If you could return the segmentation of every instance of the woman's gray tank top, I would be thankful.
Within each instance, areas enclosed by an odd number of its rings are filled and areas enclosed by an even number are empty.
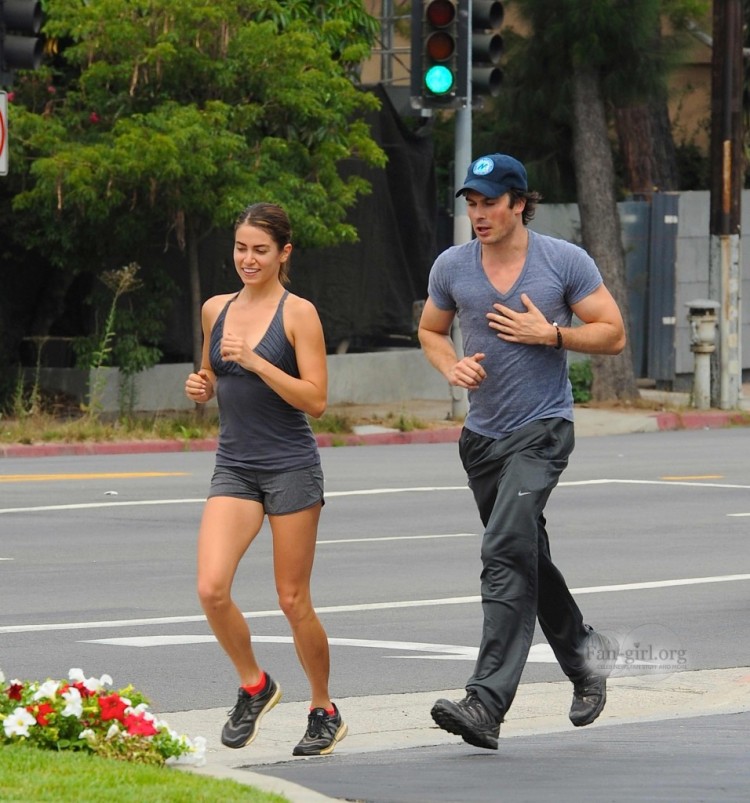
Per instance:
[[[220,418],[220,429],[215,465],[243,467],[248,469],[280,472],[305,468],[320,463],[320,458],[316,441],[305,413],[287,403],[256,374],[233,362],[226,362],[222,359],[220,348],[226,314],[231,303],[236,299],[236,294],[223,308],[211,331],[209,351],[210,364],[217,378],[216,392]],[[289,291],[285,291],[267,330],[253,351],[291,376],[300,377],[294,350],[285,333],[283,323],[283,308]]]

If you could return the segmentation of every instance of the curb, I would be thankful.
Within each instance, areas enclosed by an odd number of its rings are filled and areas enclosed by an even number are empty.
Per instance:
[[[659,430],[702,429],[716,429],[739,425],[750,426],[750,413],[742,411],[703,410],[703,411],[671,412],[659,412],[656,417]]]
[[[215,451],[217,443],[215,438],[191,440],[154,440],[66,443],[22,444],[0,445],[0,458],[111,455],[147,453],[190,452]],[[322,433],[315,436],[319,447],[453,443],[458,441],[461,431],[461,426],[452,425],[433,429],[416,429],[409,432],[394,430],[363,434],[348,434]],[[746,411],[696,410],[682,412],[668,411],[653,413],[658,431],[667,431],[697,429],[717,429],[735,426],[750,426],[750,413]]]

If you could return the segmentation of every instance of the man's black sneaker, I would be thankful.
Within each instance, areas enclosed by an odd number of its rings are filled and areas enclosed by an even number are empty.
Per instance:
[[[229,712],[229,718],[222,729],[221,742],[226,746],[232,748],[240,748],[252,742],[256,736],[261,718],[278,703],[282,696],[281,687],[266,673],[266,682],[264,688],[256,694],[251,695],[244,689],[240,687],[236,704]]]
[[[588,725],[596,719],[604,708],[606,701],[606,677],[597,675],[589,675],[584,678],[574,682],[573,699],[569,714],[569,718],[573,725],[579,727]]]
[[[293,751],[293,756],[306,756],[327,755],[332,753],[337,743],[345,737],[348,731],[348,727],[343,721],[337,707],[333,704],[334,714],[328,714],[324,708],[315,708],[309,713],[307,729],[302,739],[295,747]]]
[[[573,699],[568,717],[574,726],[581,727],[592,723],[601,713],[606,703],[606,680],[615,667],[619,651],[619,644],[615,638],[593,631],[588,638],[586,659],[588,674],[574,681]]]
[[[431,711],[432,718],[440,728],[461,737],[468,743],[475,746],[494,750],[498,749],[498,739],[501,721],[490,714],[475,692],[469,690],[466,697],[462,700],[455,702],[440,698],[434,705]]]

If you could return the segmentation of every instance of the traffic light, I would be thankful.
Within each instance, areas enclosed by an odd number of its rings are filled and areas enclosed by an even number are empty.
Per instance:
[[[44,46],[44,38],[39,36],[43,20],[42,4],[37,0],[0,0],[0,74],[5,73],[8,80],[12,79],[13,71],[17,69],[35,70],[41,63]]]
[[[461,56],[466,53],[465,44],[468,32],[466,15],[460,13],[459,3],[454,0],[415,0],[412,4],[412,41],[411,96],[412,106],[416,108],[431,109],[459,108],[466,105],[468,64],[466,58]]]
[[[502,72],[499,66],[503,50],[503,42],[499,30],[503,22],[504,10],[503,3],[496,0],[473,0],[472,5],[471,36],[471,88],[472,100],[486,96],[496,97],[500,94],[502,82]]]

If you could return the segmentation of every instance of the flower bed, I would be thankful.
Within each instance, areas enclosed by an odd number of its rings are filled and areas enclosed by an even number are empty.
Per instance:
[[[11,680],[7,682],[0,669],[0,744],[23,743],[44,749],[59,750],[81,750],[107,757],[150,764],[188,764],[199,766],[205,763],[205,739],[201,737],[190,738],[178,734],[149,710],[149,704],[144,695],[130,686],[114,691],[106,689],[114,683],[109,675],[86,678],[80,668],[72,668],[66,681],[47,680],[43,682]]]

